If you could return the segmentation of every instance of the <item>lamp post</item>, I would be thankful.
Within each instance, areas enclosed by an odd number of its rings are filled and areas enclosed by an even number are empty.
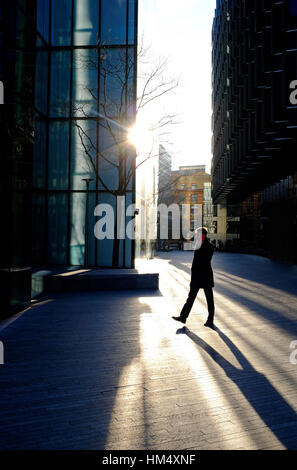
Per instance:
[[[88,216],[89,202],[89,186],[90,182],[94,179],[90,178],[84,178],[81,180],[86,182],[86,200],[85,219],[85,245],[84,262],[84,266],[88,268],[88,252],[89,234],[89,220]]]

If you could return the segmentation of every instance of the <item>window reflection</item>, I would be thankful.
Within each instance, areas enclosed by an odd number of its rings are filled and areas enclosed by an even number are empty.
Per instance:
[[[69,116],[70,86],[70,51],[63,50],[59,51],[52,52],[51,57],[51,72],[50,95],[50,108],[51,116]]]
[[[100,113],[105,116],[115,119],[123,123],[125,119],[131,120],[135,115],[135,98],[134,67],[135,61],[133,48],[125,49],[127,48],[104,48],[101,50],[100,63]]]
[[[121,135],[119,129],[111,123],[105,120],[101,120],[99,130],[99,173],[105,185],[111,190],[117,190],[119,185],[119,145],[118,145],[121,139]],[[103,184],[101,182],[98,189],[105,189]]]
[[[126,69],[126,50],[123,48],[118,48],[110,49],[104,48],[101,52],[100,81],[100,112],[105,116],[115,119],[119,121],[122,120],[125,113]]]
[[[48,42],[49,38],[49,0],[38,0],[37,3],[37,28],[38,32],[42,35],[46,42]]]
[[[86,190],[86,183],[81,179],[89,177],[93,178],[93,180],[90,184],[90,189],[94,189],[96,186],[95,179],[96,157],[97,151],[97,122],[92,120],[77,120],[72,126],[71,158],[71,187],[75,190]],[[85,150],[85,149],[87,149],[87,154]]]
[[[74,45],[97,45],[99,37],[98,33],[99,25],[99,0],[74,0],[74,26],[73,37]]]
[[[48,208],[48,260],[50,263],[63,264],[67,264],[67,217],[64,215],[67,214],[68,202],[67,194],[54,193],[49,195]]]
[[[108,239],[107,238],[103,240],[97,240],[97,264],[102,267],[112,267],[112,255],[114,247],[114,240]],[[116,197],[108,193],[101,192],[99,195],[99,199],[98,204],[108,204],[112,207],[114,212],[114,216],[116,217]],[[125,241],[121,240],[119,250],[119,267],[123,267],[123,262],[124,242]],[[100,219],[98,218],[95,220],[97,221]],[[104,212],[102,217],[105,216]]]
[[[72,0],[52,0],[52,22],[51,35],[52,45],[57,46],[63,46],[71,44],[71,30],[72,8]]]
[[[125,266],[130,267],[132,263],[132,240],[128,237],[125,241]],[[128,207],[132,205],[133,201],[132,193],[127,193],[126,196],[126,211]],[[127,216],[126,219],[126,225],[134,219],[136,218],[132,216]]]
[[[36,108],[46,115],[47,111],[47,97],[48,89],[47,91],[48,75],[48,53],[46,49],[38,48],[36,54],[35,85],[35,104]]]
[[[48,179],[49,177],[48,183],[49,189],[68,189],[68,169],[69,147],[69,123],[66,121],[59,121],[50,123],[49,130],[50,139],[49,140],[49,148]]]
[[[70,265],[84,265],[85,235],[84,231],[85,221],[86,197],[86,193],[71,193],[71,212],[70,216],[71,224],[70,251]]]
[[[102,44],[111,45],[122,44],[126,44],[126,38],[127,0],[101,0],[101,40]]]
[[[32,246],[32,252],[33,264],[44,264],[44,249],[46,237],[45,238],[46,216],[46,204],[45,200],[46,196],[44,192],[37,192],[33,191],[32,200],[32,204],[33,212],[34,216],[32,220],[32,229],[34,236],[34,242]]]
[[[129,0],[128,5],[129,10],[128,15],[129,15],[128,22],[128,44],[135,44],[135,0]]]
[[[74,50],[73,57],[73,82],[72,86],[73,92],[73,114],[76,116],[93,117],[97,115],[98,85],[98,53],[96,49],[87,50],[83,49]]]
[[[45,167],[46,159],[45,161],[46,149],[46,122],[37,118],[35,120],[35,128],[34,135],[35,133],[34,154],[33,179],[33,183],[36,188],[40,188],[45,187],[46,180],[45,175],[45,171],[46,171]]]

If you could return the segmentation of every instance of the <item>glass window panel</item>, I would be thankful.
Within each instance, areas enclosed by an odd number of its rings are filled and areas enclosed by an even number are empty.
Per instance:
[[[42,188],[45,187],[46,179],[45,177],[46,173],[46,122],[37,118],[35,119],[34,140],[34,155],[33,178],[33,185],[38,188]]]
[[[102,267],[112,267],[113,254],[114,244],[114,240],[108,239],[102,240],[97,240],[97,264]],[[103,192],[99,194],[99,199],[98,204],[109,204],[113,209],[114,213],[114,217],[116,217],[116,197],[108,193],[103,193]],[[120,268],[123,264],[123,243],[121,243],[119,260],[120,258]],[[96,222],[101,219],[98,217],[96,217]],[[104,212],[103,215],[104,218]]]
[[[3,55],[3,35],[4,37],[2,30],[0,33],[0,56],[2,59]],[[4,62],[1,58],[0,63],[0,77],[3,82],[3,76],[4,72],[3,67],[4,64],[2,63]]]
[[[86,197],[86,193],[73,193],[71,196],[71,229],[70,252],[70,263],[73,265],[84,265],[85,247],[85,215],[87,199]],[[96,222],[94,214],[96,203],[96,194],[89,192],[88,211],[89,228],[88,243],[88,263],[91,267],[95,265],[95,251],[96,239],[94,233],[94,227]]]
[[[106,116],[112,118],[117,121],[123,122],[126,110],[125,104],[127,83],[126,82],[126,48],[115,48],[111,49],[101,49],[100,84],[100,112],[103,118]]]
[[[70,62],[71,58],[70,51],[59,51],[51,53],[51,72],[50,95],[50,112],[51,116],[58,116],[60,117],[69,115],[70,89],[70,69],[71,71]]]
[[[105,120],[101,120],[99,130],[99,175],[103,182],[99,182],[99,189],[106,189],[106,187],[110,190],[117,190],[119,186],[119,155],[122,150],[123,145],[122,140],[123,142],[122,132],[113,124]]]
[[[98,54],[97,50],[91,50],[79,49],[74,51],[73,68],[73,113],[76,116],[91,117],[97,116],[98,88]]]
[[[126,238],[125,243],[125,267],[127,268],[131,268],[132,266],[132,240],[128,238]],[[132,193],[128,193],[127,195],[126,193],[126,210],[131,204],[132,206]],[[126,226],[127,228],[127,224],[134,218],[131,216],[127,216],[126,219]]]
[[[96,263],[95,258],[95,253],[96,239],[94,233],[94,228],[96,221],[96,219],[94,215],[94,211],[96,206],[96,193],[94,192],[89,192],[88,210],[89,228],[88,233],[89,231],[88,240],[88,264],[93,267]]]
[[[99,24],[99,0],[74,0],[74,31],[73,35],[74,45],[97,45],[99,38],[98,30]]]
[[[86,193],[71,193],[71,211],[70,218],[71,222],[70,249],[70,265],[84,265],[85,241],[85,220],[86,198]]]
[[[52,45],[56,46],[71,45],[71,30],[72,8],[72,0],[52,0],[52,24],[51,35]]]
[[[86,178],[92,178],[93,180],[90,184],[90,189],[96,189],[96,173],[95,175],[96,163],[97,127],[97,121],[91,120],[77,120],[72,126],[71,158],[71,187],[75,190],[85,190],[87,184],[81,179]]]
[[[126,44],[126,29],[127,7],[127,0],[101,0],[101,40],[102,44],[112,45],[119,44]]]
[[[127,142],[127,146],[125,158],[126,162],[126,189],[129,190],[133,190],[134,187],[135,171],[136,150],[134,145],[133,144],[132,146],[130,142]]]
[[[125,241],[124,240],[120,240],[119,252],[119,256],[118,267],[120,268],[124,267],[123,256],[124,258],[124,245]]]
[[[68,210],[68,196],[64,193],[49,194],[48,207],[48,263],[67,264],[67,240],[68,216],[67,218]]]
[[[51,122],[49,126],[49,144],[48,167],[48,185],[49,189],[68,189],[68,172],[69,150],[69,123],[64,121],[59,121],[55,122]]]
[[[128,52],[128,64],[127,71],[128,69],[127,80],[127,116],[128,122],[134,122],[136,114],[136,83],[134,79],[135,77],[136,64],[135,61],[134,48],[129,47]]]
[[[129,10],[128,27],[128,43],[131,44],[135,44],[135,0],[129,0],[129,4],[128,6]]]
[[[45,193],[42,193],[33,191],[32,198],[32,209],[33,213],[32,222],[32,234],[34,242],[32,245],[32,251],[33,265],[41,265],[45,263],[44,257],[45,237],[46,206],[45,197]]]
[[[48,79],[48,51],[42,48],[37,48],[36,59],[35,82],[35,104],[36,108],[42,112],[43,114],[47,114],[47,109]]]
[[[15,33],[15,46],[17,49],[24,50],[24,41],[26,37],[26,27],[28,27],[28,21],[24,10],[18,7],[17,7],[15,12],[16,16],[16,19],[14,23],[15,30],[14,35]],[[12,26],[13,25],[8,26],[11,28]]]
[[[42,35],[46,42],[50,41],[49,40],[49,0],[38,0],[37,5],[37,29],[41,35]]]

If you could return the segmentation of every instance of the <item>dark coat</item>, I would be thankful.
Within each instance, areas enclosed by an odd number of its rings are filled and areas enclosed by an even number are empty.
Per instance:
[[[211,265],[211,261],[215,248],[206,238],[199,249],[194,251],[194,257],[192,265],[192,270],[191,283],[197,287],[205,288],[206,287],[214,287],[213,271]]]

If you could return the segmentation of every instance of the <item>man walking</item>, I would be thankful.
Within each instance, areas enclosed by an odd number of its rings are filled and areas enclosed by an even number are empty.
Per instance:
[[[194,256],[191,271],[191,276],[190,291],[186,302],[179,316],[177,317],[171,317],[175,320],[185,324],[197,295],[200,288],[203,288],[206,297],[208,308],[208,318],[204,326],[214,328],[214,305],[213,290],[214,284],[213,273],[211,265],[211,261],[215,248],[208,240],[207,236],[208,232],[207,228],[203,227],[196,230],[196,240]]]

